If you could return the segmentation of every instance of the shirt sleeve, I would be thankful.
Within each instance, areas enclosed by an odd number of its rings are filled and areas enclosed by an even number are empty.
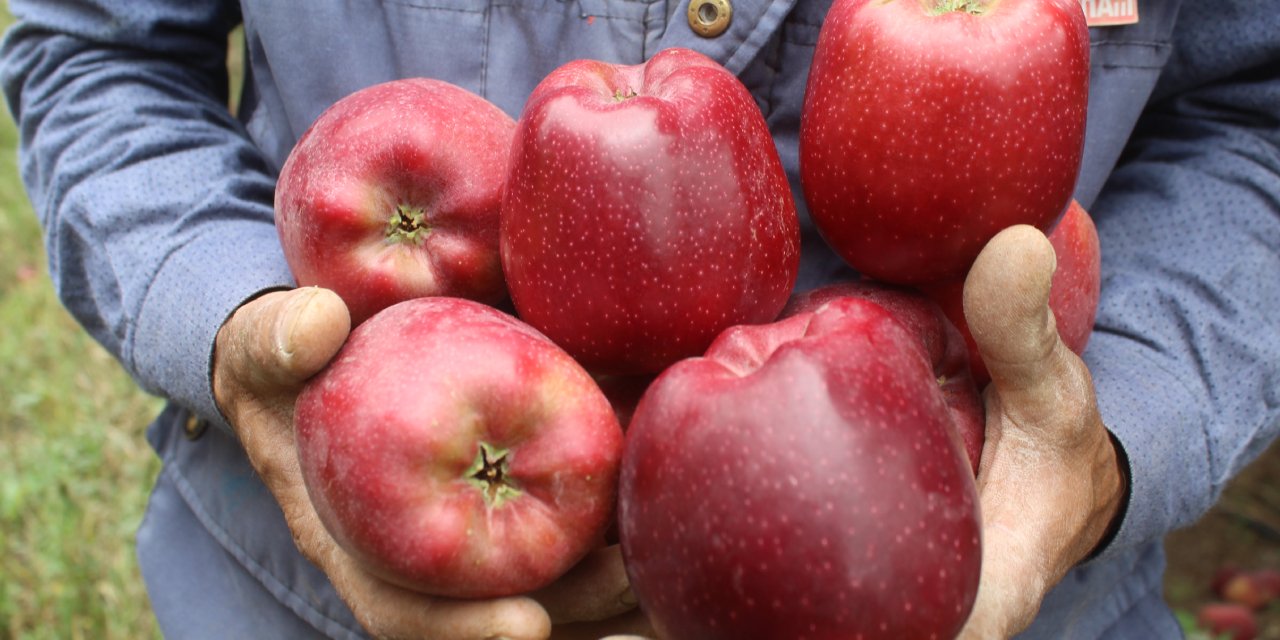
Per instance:
[[[1280,22],[1262,5],[1236,2],[1183,4],[1172,59],[1117,168],[1093,209],[1102,243],[1103,291],[1095,332],[1084,356],[1093,374],[1102,416],[1128,457],[1131,485],[1128,507],[1115,536],[1102,556],[1162,537],[1166,532],[1192,523],[1212,505],[1229,479],[1268,445],[1280,430],[1280,47],[1275,38]]]
[[[262,157],[226,106],[226,48],[228,31],[239,21],[237,5],[213,0],[101,2],[88,1],[48,2],[12,0],[10,7],[19,20],[6,35],[0,54],[0,80],[20,131],[20,173],[44,230],[51,275],[59,296],[75,318],[118,359],[145,390],[167,398],[225,427],[213,400],[210,377],[212,350],[217,329],[236,307],[258,292],[292,283],[273,225],[273,179]]]

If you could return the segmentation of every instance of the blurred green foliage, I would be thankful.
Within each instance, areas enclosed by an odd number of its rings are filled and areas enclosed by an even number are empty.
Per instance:
[[[40,229],[19,179],[16,156],[17,134],[7,111],[0,119],[0,476],[0,638],[145,638],[159,637],[135,559],[134,540],[159,463],[144,439],[144,429],[162,404],[139,390],[112,357],[82,330],[59,303],[48,273]],[[0,27],[13,22],[6,9],[0,9]]]

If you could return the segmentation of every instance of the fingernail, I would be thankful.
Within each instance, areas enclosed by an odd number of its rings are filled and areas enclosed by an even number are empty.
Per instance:
[[[634,607],[638,605],[638,601],[632,589],[629,587],[619,595],[618,599],[621,604],[628,607]]]
[[[294,293],[279,317],[278,321],[277,342],[277,350],[286,357],[292,355],[295,347],[294,334],[305,310],[318,293],[318,289],[314,287],[307,287]]]

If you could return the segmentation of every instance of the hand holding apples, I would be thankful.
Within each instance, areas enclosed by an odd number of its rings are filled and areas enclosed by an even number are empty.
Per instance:
[[[305,382],[325,366],[346,340],[350,319],[339,297],[322,289],[310,288],[264,295],[242,306],[219,332],[214,360],[213,379],[216,400],[234,429],[254,467],[280,504],[299,550],[326,573],[359,622],[375,636],[393,638],[440,638],[446,640],[471,640],[502,636],[522,640],[540,640],[549,636],[551,621],[545,609],[566,609],[562,603],[580,601],[596,591],[623,592],[627,583],[610,583],[608,576],[620,574],[606,561],[590,571],[598,578],[585,580],[580,574],[577,589],[550,591],[542,604],[530,597],[512,597],[493,600],[456,600],[435,598],[391,584],[373,575],[337,544],[322,525],[303,484],[293,429],[294,403]],[[611,608],[592,611],[590,617],[607,616],[627,608],[615,602]]]
[[[407,301],[389,307],[353,331],[339,354],[300,392],[294,416],[302,475],[318,514],[337,542],[384,579],[426,593],[457,598],[483,598],[527,592],[550,584],[599,543],[612,514],[622,435],[610,404],[589,375],[563,351],[527,325],[490,307],[457,298],[434,297]]]
[[[533,640],[547,637],[551,625],[545,612],[530,598],[509,598],[488,602],[439,600],[398,587],[373,576],[335,543],[321,524],[303,485],[293,434],[294,401],[305,381],[325,366],[346,339],[350,320],[345,307],[335,294],[318,288],[264,295],[240,308],[219,332],[215,354],[214,387],[219,406],[227,416],[254,467],[280,503],[299,550],[326,573],[362,625],[379,637],[405,638],[434,637],[463,640],[501,636]]]
[[[1030,625],[1047,591],[1101,542],[1120,512],[1127,485],[1118,454],[1099,415],[1090,375],[1084,363],[1064,345],[1054,325],[1048,302],[1054,263],[1053,249],[1042,233],[1028,226],[1015,226],[998,234],[982,251],[965,281],[964,306],[970,328],[993,379],[986,393],[987,428],[978,481],[983,521],[984,550],[981,585],[973,613],[960,637],[972,640],[1009,637]]]
[[[1083,353],[1093,329],[1100,295],[1100,280],[1101,260],[1099,240],[1094,222],[1086,210],[1073,200],[1067,211],[1048,236],[1054,251],[1056,264],[1050,290],[1049,303],[1060,337],[1069,349],[1078,355]],[[985,387],[990,377],[966,321],[963,304],[964,277],[953,280],[921,286],[923,292],[938,303],[945,314],[959,329],[968,347],[972,376],[980,387]]]

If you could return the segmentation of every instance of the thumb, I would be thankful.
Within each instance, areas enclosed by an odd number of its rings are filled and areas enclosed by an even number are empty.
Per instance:
[[[215,384],[221,378],[228,385],[252,392],[256,395],[294,391],[324,367],[345,341],[350,329],[350,318],[345,305],[335,293],[324,288],[308,287],[287,291],[271,292],[249,302],[238,309],[219,332],[215,354]]]
[[[992,239],[978,256],[965,282],[963,303],[966,320],[1005,410],[1016,410],[1020,424],[1031,425],[1050,421],[1061,408],[1064,391],[1076,391],[1075,387],[1090,384],[1082,376],[1082,365],[1061,340],[1048,301],[1056,259],[1054,249],[1043,233],[1031,226],[1019,225],[1004,230]]]

